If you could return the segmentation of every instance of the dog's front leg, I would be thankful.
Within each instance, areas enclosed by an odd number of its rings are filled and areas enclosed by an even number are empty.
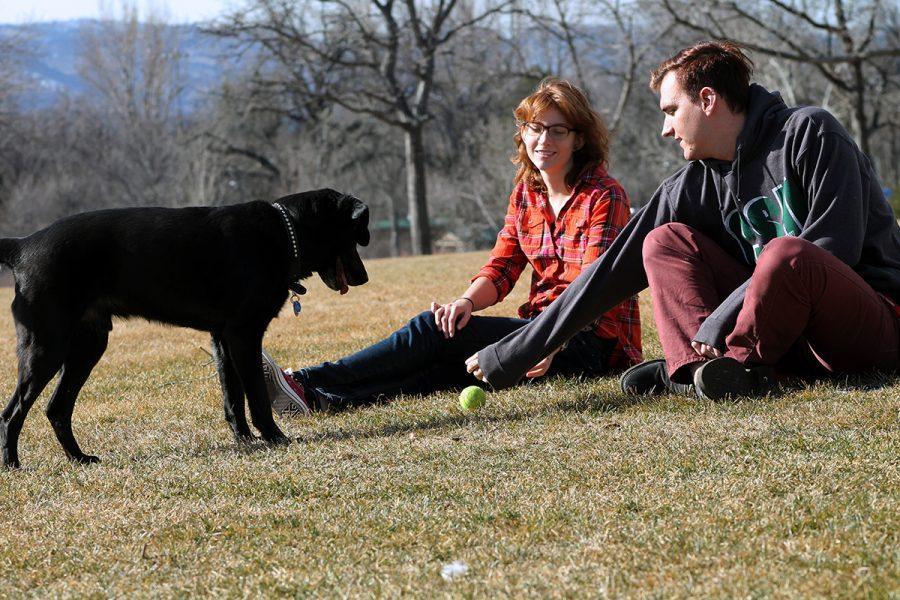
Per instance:
[[[274,422],[270,401],[266,390],[261,361],[263,329],[257,331],[251,330],[229,331],[225,337],[229,355],[243,385],[246,396],[252,422],[264,440],[270,443],[286,443],[290,441]]]
[[[226,343],[221,335],[212,334],[212,346],[223,397],[223,404],[225,419],[230,426],[236,439],[241,444],[255,439],[246,420],[244,405],[244,389],[239,376],[230,357]]]
[[[84,323],[73,335],[58,384],[46,407],[46,414],[62,447],[70,460],[84,464],[100,462],[98,457],[86,454],[81,449],[74,436],[72,429],[72,414],[79,392],[107,348],[109,331],[113,328],[108,316],[104,322]]]

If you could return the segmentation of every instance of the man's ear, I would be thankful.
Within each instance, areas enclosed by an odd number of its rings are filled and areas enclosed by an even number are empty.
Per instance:
[[[719,98],[717,93],[712,87],[705,87],[700,90],[698,95],[700,107],[707,116],[709,116],[718,104]]]

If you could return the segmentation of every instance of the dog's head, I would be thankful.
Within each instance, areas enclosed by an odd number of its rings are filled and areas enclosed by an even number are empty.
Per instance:
[[[368,276],[357,250],[357,245],[366,246],[369,242],[368,222],[369,218],[368,207],[357,198],[329,189],[323,189],[286,196],[277,200],[286,209],[299,237],[302,273],[301,278],[307,277],[316,271],[328,287],[343,294],[348,291],[348,287],[366,284]]]

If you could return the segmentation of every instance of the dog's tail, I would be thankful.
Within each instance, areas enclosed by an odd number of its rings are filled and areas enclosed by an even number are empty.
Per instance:
[[[14,270],[18,262],[20,251],[20,244],[19,239],[13,238],[0,238],[0,264],[7,266]]]

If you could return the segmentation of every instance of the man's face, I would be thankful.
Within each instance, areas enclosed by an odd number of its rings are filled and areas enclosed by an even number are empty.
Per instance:
[[[712,157],[711,149],[717,132],[710,124],[709,116],[702,105],[703,96],[694,102],[683,89],[675,71],[670,71],[664,77],[660,86],[660,107],[665,115],[661,136],[672,137],[680,144],[685,160],[698,160]]]

